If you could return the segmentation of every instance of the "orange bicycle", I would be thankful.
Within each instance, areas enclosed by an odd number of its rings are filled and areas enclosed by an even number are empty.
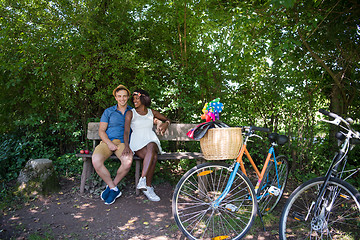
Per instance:
[[[255,131],[260,131],[269,132],[269,129],[256,127],[242,127],[245,136],[238,156],[232,165],[215,162],[210,162],[199,165],[191,169],[181,178],[176,187],[174,192],[172,205],[174,218],[178,226],[185,236],[191,239],[240,239],[245,236],[251,227],[258,212],[265,214],[274,209],[281,197],[287,181],[288,173],[288,161],[286,156],[275,157],[275,146],[284,144],[289,140],[286,136],[273,133],[269,135],[271,146],[261,172],[258,169],[247,149],[247,143],[250,138],[256,136]],[[258,177],[258,181],[255,187],[252,184],[246,174],[245,166],[242,159],[244,155],[248,158]]]

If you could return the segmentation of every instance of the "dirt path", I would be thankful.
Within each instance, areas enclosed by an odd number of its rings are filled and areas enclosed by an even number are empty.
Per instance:
[[[155,186],[155,190],[161,198],[161,202],[149,202],[143,194],[136,196],[133,184],[129,184],[123,191],[123,195],[112,205],[105,205],[101,200],[98,195],[86,194],[81,196],[78,192],[79,183],[66,179],[61,180],[62,189],[61,192],[45,197],[41,197],[27,204],[19,210],[2,213],[0,217],[0,239],[77,239],[81,240],[98,239],[119,239],[144,240],[151,239],[153,240],[186,239],[178,229],[172,216],[171,209],[171,200],[174,187],[167,183],[162,184]],[[271,216],[264,217],[264,221],[266,226],[266,232],[264,232],[258,217],[255,224],[244,239],[278,239],[278,218],[282,203],[280,205]]]

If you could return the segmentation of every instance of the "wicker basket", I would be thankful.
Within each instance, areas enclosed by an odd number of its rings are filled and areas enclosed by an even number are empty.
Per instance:
[[[235,159],[238,155],[240,149],[242,145],[242,133],[241,128],[213,128],[208,130],[204,137],[200,139],[200,143],[201,149],[204,155],[205,159],[210,160],[220,160]]]

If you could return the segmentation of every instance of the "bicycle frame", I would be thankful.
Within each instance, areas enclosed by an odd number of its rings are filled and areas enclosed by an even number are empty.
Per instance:
[[[353,120],[349,118],[345,119],[336,114],[320,109],[319,112],[326,116],[332,118],[332,120],[321,119],[321,121],[337,126],[339,129],[335,136],[336,139],[342,142],[341,146],[335,151],[335,154],[324,176],[308,180],[297,188],[293,192],[288,199],[284,207],[280,220],[280,229],[279,233],[280,239],[306,239],[359,239],[359,214],[360,208],[358,191],[350,184],[344,181],[360,170],[360,168],[348,170],[346,170],[347,158],[348,154],[355,144],[360,144],[360,133],[356,131],[351,127]]]
[[[255,187],[255,192],[257,195],[260,184],[264,176],[267,166],[268,165],[272,155],[273,157],[274,155],[274,162],[275,166],[278,185],[280,188],[279,183],[277,165],[274,147],[276,144],[273,143],[268,152],[268,154],[261,172],[258,169],[250,154],[247,149],[247,142],[250,137],[249,135],[246,135],[244,139],[243,144],[240,150],[239,154],[233,167],[232,166],[232,170],[231,174],[224,191],[221,194],[214,202],[214,206],[217,207],[219,206],[221,202],[229,192],[231,187],[233,183],[237,172],[239,168],[240,167],[243,173],[247,176],[245,167],[244,163],[242,159],[244,155],[244,153],[250,162],[258,177],[258,181]],[[257,196],[257,200],[262,199],[260,198],[264,196]]]
[[[319,206],[320,202],[322,199],[325,192],[326,187],[330,178],[334,172],[336,172],[339,166],[339,165],[344,158],[345,154],[347,151],[349,147],[349,138],[346,138],[344,143],[342,147],[338,153],[337,153],[332,162],[325,176],[325,180],[322,186],[321,185],[320,191],[317,198],[314,209],[314,212],[317,212],[319,210]]]
[[[340,165],[340,164],[345,158],[351,146],[350,145],[350,138],[351,140],[353,134],[355,133],[350,126],[349,122],[343,119],[337,115],[333,113],[330,113],[321,109],[319,111],[323,114],[331,117],[335,119],[331,121],[322,119],[322,121],[339,126],[341,122],[345,123],[346,127],[341,127],[347,131],[346,135],[345,133],[345,138],[344,142],[341,147],[341,148],[337,153],[333,159],[331,164],[325,176],[325,178],[324,182],[321,187],[317,198],[315,203],[313,204],[314,208],[310,207],[308,214],[308,216],[312,210],[315,214],[319,211],[321,202],[325,193],[326,187],[330,179],[335,172],[336,176],[333,177],[339,177],[341,180],[342,172],[346,166],[344,165],[342,170],[339,174],[338,171],[337,171]],[[337,175],[340,174],[340,177]]]

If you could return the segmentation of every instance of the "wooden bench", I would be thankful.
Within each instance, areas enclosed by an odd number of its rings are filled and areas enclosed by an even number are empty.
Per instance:
[[[196,124],[180,124],[173,123],[169,127],[163,136],[159,135],[158,136],[159,139],[165,141],[195,141],[186,136],[186,133],[191,129],[198,125]],[[77,157],[81,157],[83,161],[83,169],[81,177],[80,192],[82,195],[84,192],[86,182],[94,171],[92,163],[92,151],[88,154],[76,154]],[[197,159],[204,160],[202,153],[196,152],[167,152],[169,153],[159,154],[158,157],[158,161],[168,160],[175,159]],[[93,151],[100,141],[101,140],[98,133],[99,127],[100,122],[89,122],[88,125],[87,137],[89,140],[93,140]],[[135,161],[135,186],[137,186],[138,181],[140,177],[140,168],[142,160],[138,157],[134,156],[133,160]],[[116,155],[112,155],[109,159],[117,159]],[[136,194],[139,194],[139,190],[136,189]]]

